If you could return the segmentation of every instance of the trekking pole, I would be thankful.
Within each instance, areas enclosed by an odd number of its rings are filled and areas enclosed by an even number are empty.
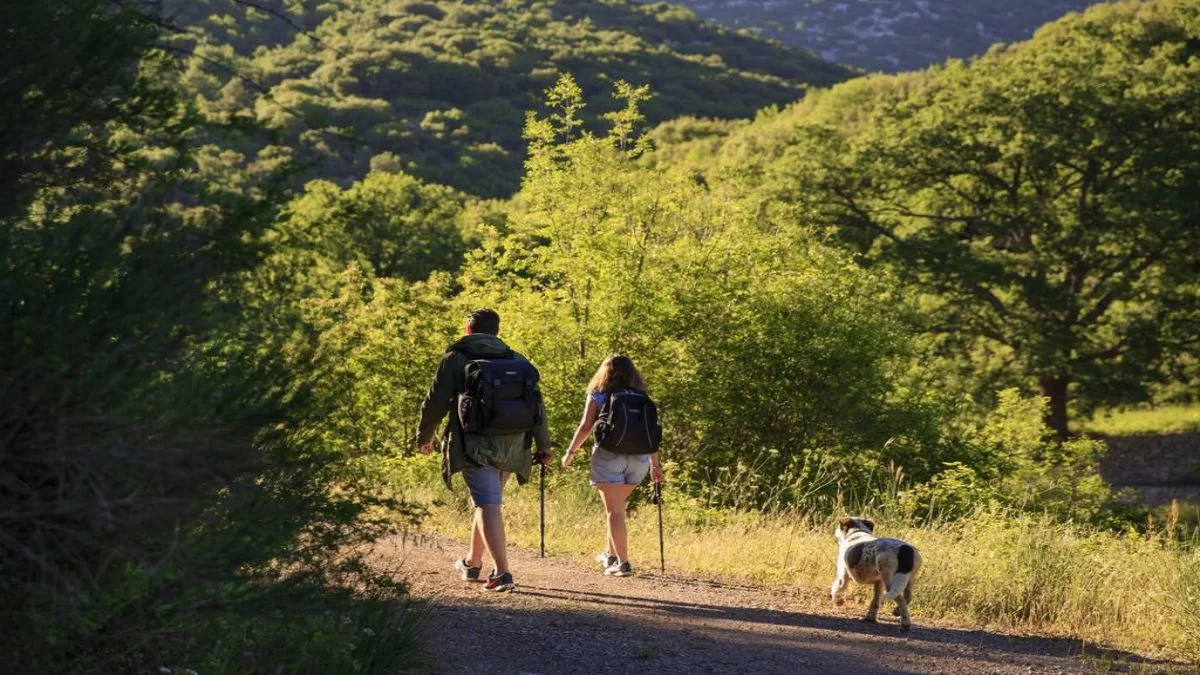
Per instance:
[[[665,575],[665,552],[663,531],[662,496],[661,483],[657,482],[654,485],[653,499],[658,509],[658,524],[660,544],[660,570]]]
[[[546,465],[544,459],[540,464],[540,511],[541,557],[545,558],[545,487]]]

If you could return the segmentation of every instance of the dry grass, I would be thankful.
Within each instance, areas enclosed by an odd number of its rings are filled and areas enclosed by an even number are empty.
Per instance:
[[[1042,518],[981,508],[968,518],[913,526],[900,514],[874,511],[881,535],[900,537],[920,547],[926,561],[913,610],[927,619],[980,627],[1067,637],[1147,655],[1200,660],[1200,558],[1194,541],[1186,545],[1163,534],[1149,537],[1134,533],[1122,534],[1051,522]],[[714,575],[766,584],[796,584],[813,592],[827,593],[834,570],[833,519],[706,510],[668,491],[665,513],[667,571],[678,574]],[[586,484],[585,472],[579,470],[551,477],[547,487],[547,551],[588,562],[604,545],[604,517],[598,496]],[[454,495],[432,480],[421,480],[407,496],[437,502],[425,527],[451,535],[465,537],[469,513],[464,489],[457,477]],[[531,485],[506,489],[506,516],[510,544],[533,549],[539,545],[537,476]],[[630,551],[634,564],[653,569],[658,565],[657,515],[652,504],[641,503],[630,517]]]

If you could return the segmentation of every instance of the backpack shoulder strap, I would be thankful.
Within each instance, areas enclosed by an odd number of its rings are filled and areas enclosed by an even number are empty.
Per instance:
[[[513,359],[518,356],[512,348],[508,348],[504,354],[495,356],[482,356],[474,354],[459,346],[453,346],[447,350],[447,354],[457,352],[462,354],[469,360],[492,359],[500,358],[503,359]]]

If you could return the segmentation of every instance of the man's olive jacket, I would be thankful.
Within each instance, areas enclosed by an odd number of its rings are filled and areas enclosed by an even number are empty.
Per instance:
[[[432,440],[441,421],[450,414],[442,446],[442,468],[443,478],[449,488],[451,475],[473,465],[491,465],[501,471],[515,473],[521,485],[529,479],[531,468],[531,446],[535,440],[540,452],[549,452],[550,442],[544,409],[539,411],[539,422],[532,432],[513,435],[485,435],[464,433],[458,419],[457,408],[458,396],[465,391],[465,365],[474,358],[501,357],[510,351],[507,345],[495,335],[475,334],[463,337],[450,347],[441,362],[423,403],[417,441],[419,446]]]

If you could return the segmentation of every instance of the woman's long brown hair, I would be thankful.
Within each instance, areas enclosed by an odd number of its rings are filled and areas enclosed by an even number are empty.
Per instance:
[[[645,391],[646,387],[643,378],[628,356],[617,354],[606,358],[591,379],[588,386],[589,393],[605,393],[630,389]]]

